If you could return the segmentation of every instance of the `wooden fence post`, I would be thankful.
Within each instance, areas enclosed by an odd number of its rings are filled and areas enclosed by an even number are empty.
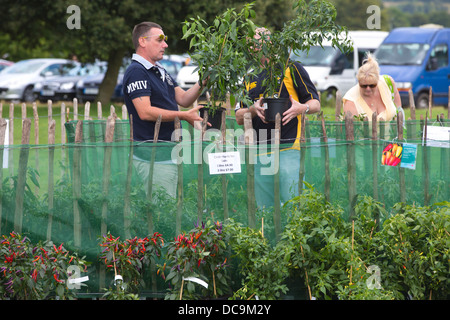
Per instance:
[[[422,144],[423,148],[423,177],[424,199],[424,205],[427,206],[429,202],[430,197],[429,194],[429,167],[428,158],[427,137],[427,128],[428,114],[428,110],[427,112],[424,121],[423,125],[424,131],[424,143]],[[422,120],[422,115],[421,118]]]
[[[322,129],[322,141],[324,144],[324,149],[325,171],[324,192],[327,201],[330,201],[330,181],[329,160],[329,155],[328,140],[326,130],[325,121],[323,113],[321,110],[320,114]]]
[[[221,177],[222,186],[223,198],[223,210],[224,220],[227,220],[229,217],[228,203],[227,194],[227,178],[226,174],[222,174]],[[222,151],[225,152],[226,142],[226,116],[225,112],[222,112],[221,125],[222,147]],[[229,112],[229,93],[227,99],[228,103],[227,108],[227,115]]]
[[[400,197],[400,201],[404,203],[406,202],[405,181],[405,169],[399,166],[398,165],[399,175],[399,181]],[[404,125],[403,113],[399,112],[397,116],[397,132],[398,140],[400,143],[403,139],[403,123]]]
[[[24,118],[22,126],[22,146],[20,151],[19,162],[19,167],[16,191],[15,200],[15,209],[14,230],[18,233],[22,233],[23,211],[24,192],[25,190],[29,152],[29,142],[30,136],[31,120]]]
[[[74,243],[75,247],[80,248],[81,246],[81,227],[82,225],[80,213],[80,208],[79,201],[81,197],[81,171],[82,163],[81,159],[82,150],[80,146],[77,146],[82,142],[83,132],[83,123],[80,119],[77,122],[75,134],[75,145],[73,155],[73,183],[72,181],[73,189],[73,202],[74,236]]]
[[[54,202],[53,204],[54,198],[54,154],[55,134],[55,126],[56,124],[54,119],[50,120],[48,126],[48,133],[49,153],[48,166],[49,170],[48,181],[48,208],[49,214],[47,230],[47,240],[50,241],[52,232],[52,226],[54,210]]]
[[[347,149],[347,170],[348,188],[349,210],[349,218],[353,220],[354,212],[354,207],[356,200],[356,179],[355,156],[355,146],[353,142],[354,140],[354,134],[353,117],[351,113],[347,112],[345,115],[345,125],[346,139],[349,143]]]
[[[102,103],[99,100],[97,103],[97,117],[99,120],[103,119]]]
[[[156,146],[158,142],[160,126],[161,126],[162,117],[163,116],[159,115],[156,122],[154,130],[154,135],[150,162],[148,178],[147,197],[148,202],[150,203],[152,202],[153,182],[154,164],[156,157]],[[153,211],[151,205],[147,209],[147,213],[148,233],[153,236]]]
[[[335,112],[335,120],[339,122],[341,110],[342,104],[342,96],[340,90],[336,91]]]
[[[34,122],[34,143],[35,145],[39,145],[39,117],[37,109],[37,105],[36,102],[33,102],[32,107]],[[39,149],[36,149],[35,152],[35,167],[38,168],[39,168]],[[39,186],[36,186],[36,191],[38,191]],[[38,182],[39,180],[39,176],[37,176],[36,178]]]
[[[432,119],[432,112],[433,100],[433,96],[432,87],[430,87],[429,90],[429,100],[428,113],[429,119]]]
[[[61,117],[60,121],[61,127],[61,143],[64,144],[66,143],[66,132],[65,128],[66,114],[65,104],[63,103],[61,103]],[[74,106],[75,108],[75,103]],[[63,155],[64,157],[64,154]]]
[[[254,147],[254,131],[252,125],[252,121],[250,112],[244,113],[244,116],[245,156],[246,169],[247,173],[247,199],[248,219],[248,223],[249,227],[254,228],[256,227],[256,210],[255,187],[255,176],[253,158],[252,159],[253,154],[250,150]]]
[[[102,202],[101,225],[101,234],[107,234],[107,224],[106,226],[108,202],[107,200],[110,181],[111,169],[111,160],[112,146],[107,144],[111,144],[113,142],[115,125],[115,119],[112,115],[107,118],[105,141],[106,145],[104,151],[103,171],[102,192]]]
[[[124,201],[124,228],[126,233],[129,233],[130,226],[130,222],[129,217],[131,213],[130,195],[131,191],[131,186],[133,167],[134,144],[132,131],[131,130],[130,148],[128,160],[127,174],[125,190]],[[130,125],[132,128],[132,116],[130,116]]]
[[[6,132],[7,122],[4,118],[0,118],[0,160],[3,167],[3,161],[4,145]],[[2,198],[4,198],[0,196],[0,234],[2,234],[2,217],[3,207]],[[3,180],[3,170],[0,170],[0,182],[4,181]],[[3,194],[3,183],[0,183],[0,194]]]
[[[9,128],[9,145],[14,145],[14,104],[10,102],[9,109],[9,122],[8,120]],[[12,176],[14,171],[13,152],[9,152],[8,154],[8,158],[9,170],[10,176]]]
[[[280,186],[280,147],[281,125],[281,117],[280,113],[277,113],[275,119],[275,138],[274,140],[275,148],[271,148],[274,155],[274,167],[276,171],[273,178],[274,180],[274,211],[273,215],[275,234],[276,241],[280,240],[281,228],[281,212],[280,205],[281,207]]]
[[[302,193],[303,189],[303,184],[305,172],[305,163],[306,151],[305,144],[306,140],[305,135],[306,113],[304,111],[301,116],[300,139],[300,161],[299,174],[298,191],[299,195]]]
[[[197,148],[198,155],[197,174],[198,179],[197,192],[197,221],[198,223],[202,222],[203,214],[204,191],[204,187],[203,162],[204,161],[203,156],[203,143],[204,135],[206,131],[208,120],[208,112],[209,111],[205,110],[201,127],[200,131],[201,130],[198,141],[195,143],[198,143],[198,150]]]
[[[412,120],[416,120],[415,107],[414,97],[413,94],[412,89],[409,89],[408,93],[409,97],[410,110],[411,118]]]
[[[373,179],[373,194],[374,200],[378,201],[378,162],[380,158],[378,156],[378,147],[377,142],[378,138],[377,133],[377,126],[378,128],[377,117],[378,115],[376,111],[372,115],[372,157]],[[378,217],[376,221],[379,221]]]
[[[184,193],[183,182],[183,150],[181,128],[181,123],[178,117],[175,117],[175,141],[178,144],[174,147],[180,149],[177,153],[177,201],[176,226],[175,231],[177,235],[181,233],[181,227],[183,208]]]

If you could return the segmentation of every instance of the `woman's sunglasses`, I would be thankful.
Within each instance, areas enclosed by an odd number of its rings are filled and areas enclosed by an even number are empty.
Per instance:
[[[368,88],[366,87],[374,88],[378,85],[376,84],[366,84],[364,85],[360,84],[358,85],[362,88]]]

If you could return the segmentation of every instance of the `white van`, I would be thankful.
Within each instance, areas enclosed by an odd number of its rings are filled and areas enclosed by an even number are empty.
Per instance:
[[[291,59],[300,62],[305,68],[318,91],[328,93],[327,97],[334,97],[337,90],[343,95],[353,86],[357,83],[356,74],[365,56],[366,52],[374,52],[387,36],[389,32],[379,31],[349,31],[348,34],[353,43],[354,51],[347,54],[342,53],[337,49],[333,48],[329,42],[324,42],[323,47],[317,46],[310,47],[309,55],[304,52],[293,52]]]

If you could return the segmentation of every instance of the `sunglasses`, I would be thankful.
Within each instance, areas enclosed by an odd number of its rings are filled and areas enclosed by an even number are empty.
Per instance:
[[[161,34],[157,35],[154,35],[142,37],[144,39],[154,37],[158,37],[160,41],[164,41],[162,40],[167,41],[168,39],[169,38],[165,35]]]
[[[364,85],[360,84],[358,85],[362,88],[368,88],[366,87],[374,88],[378,85],[376,84],[366,84]]]

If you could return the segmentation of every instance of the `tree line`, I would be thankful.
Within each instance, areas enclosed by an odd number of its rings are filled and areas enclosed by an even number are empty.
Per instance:
[[[108,103],[114,88],[123,57],[129,55],[134,51],[131,40],[132,27],[141,21],[154,21],[159,23],[169,37],[167,53],[172,54],[188,52],[188,43],[182,40],[182,23],[191,17],[199,16],[207,21],[231,7],[239,8],[249,1],[241,0],[180,0],[172,1],[154,0],[148,3],[136,0],[74,0],[69,3],[64,0],[0,0],[0,13],[0,58],[16,61],[29,58],[48,57],[68,58],[75,54],[81,62],[91,62],[97,59],[108,62],[108,70],[100,88],[99,101]],[[432,22],[445,25],[449,23],[448,14],[444,11],[425,13],[411,13],[392,7],[385,8],[381,0],[330,0],[337,8],[337,22],[350,30],[367,29],[367,20],[370,16],[366,11],[369,6],[376,5],[381,8],[381,30],[389,30],[393,27],[405,26]],[[292,6],[295,0],[255,0],[256,24],[279,30],[292,16]],[[79,25],[74,28],[70,26],[77,14]],[[69,6],[75,6],[79,11],[68,10]]]

